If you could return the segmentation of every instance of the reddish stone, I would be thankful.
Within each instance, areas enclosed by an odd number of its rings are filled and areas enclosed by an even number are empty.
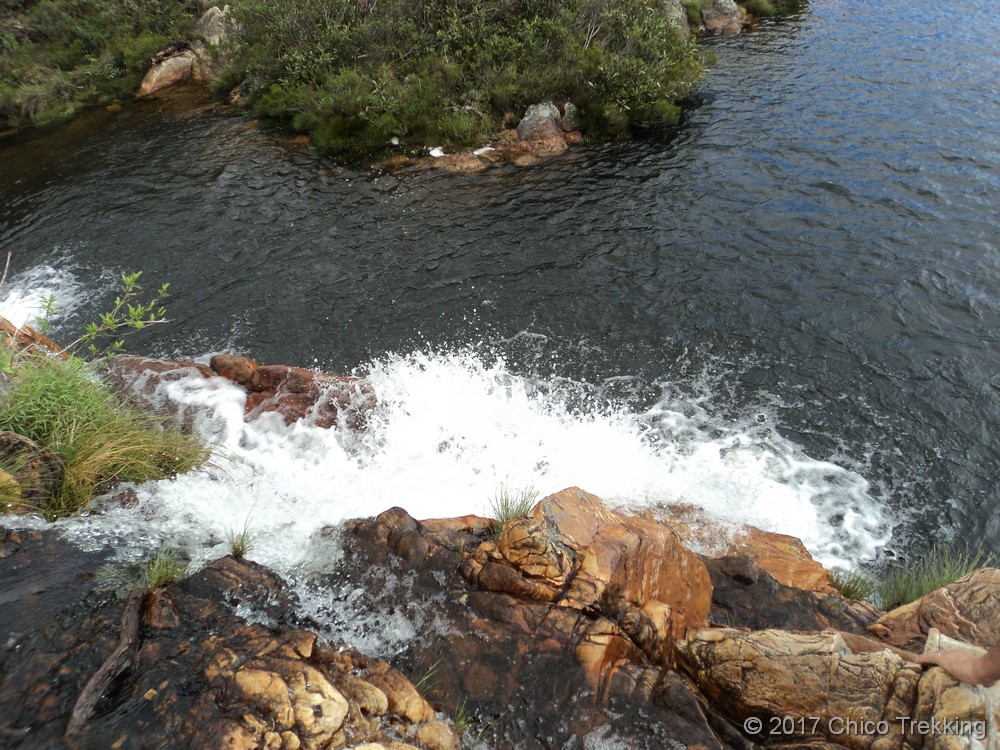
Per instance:
[[[220,354],[212,357],[210,364],[211,369],[217,374],[238,384],[243,385],[250,381],[258,366],[254,360],[247,356],[239,355]]]

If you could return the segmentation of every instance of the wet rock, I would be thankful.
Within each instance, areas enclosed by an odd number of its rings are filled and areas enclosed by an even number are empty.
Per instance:
[[[711,557],[747,556],[783,585],[829,595],[837,593],[831,584],[831,573],[813,558],[799,539],[791,536],[767,531],[750,526],[743,526],[733,529],[707,516],[698,508],[688,505],[673,505],[656,515],[655,519],[674,530],[686,546],[699,550]]]
[[[246,415],[249,420],[271,412],[280,414],[287,424],[306,418],[318,427],[329,428],[343,421],[354,429],[363,428],[366,414],[377,402],[370,384],[362,378],[340,376],[282,365],[264,365],[256,368],[245,387],[250,391],[246,404]]]
[[[26,325],[19,327],[4,317],[0,315],[0,333],[2,333],[2,342],[4,346],[20,351],[33,349],[66,359],[68,355],[63,348],[43,334]]]
[[[728,36],[738,34],[742,27],[742,16],[739,8],[734,0],[712,0],[701,12],[702,20],[706,31],[711,34]]]
[[[233,613],[238,602],[246,607],[257,601],[286,599],[282,619],[291,613],[283,583],[273,573],[251,563],[224,558],[168,590],[147,593],[141,616],[140,641],[133,670],[126,671],[80,728],[69,746],[84,748],[134,747],[129,738],[142,737],[143,747],[188,748],[194,736],[199,748],[300,748],[310,750],[377,743],[390,747],[397,737],[425,738],[448,748],[449,728],[427,712],[414,719],[396,712],[388,694],[378,685],[392,669],[339,644],[320,643],[313,633],[281,625],[281,618],[268,627],[247,623]],[[21,638],[18,649],[0,651],[0,737],[19,736],[22,748],[63,746],[62,733],[79,692],[114,648],[122,604],[111,596],[81,596],[77,586],[75,603],[50,621],[43,621]],[[396,672],[396,693],[416,689]]]
[[[405,645],[402,661],[412,665],[409,675],[420,675],[435,664],[433,696],[445,708],[466,700],[468,711],[488,724],[499,746],[526,749],[558,747],[602,726],[627,739],[626,747],[669,747],[674,742],[709,748],[747,747],[747,743],[707,709],[684,681],[666,666],[672,660],[670,642],[684,631],[685,622],[705,622],[711,593],[708,575],[698,558],[680,547],[669,528],[609,511],[593,496],[574,488],[542,500],[530,518],[509,522],[496,543],[487,537],[491,521],[476,517],[416,521],[400,508],[347,524],[345,542],[354,553],[334,575],[350,591],[369,591],[371,612],[395,611],[400,602],[421,601],[422,617],[438,625]],[[527,707],[511,715],[510,706]]]
[[[761,567],[752,557],[743,555],[704,560],[712,581],[712,606],[710,618],[713,623],[730,627],[745,627],[754,630],[772,628],[803,630],[817,630],[832,629],[856,633],[864,633],[882,612],[871,604],[848,600],[835,594],[825,594],[783,585]]]
[[[713,704],[738,725],[754,717],[762,731],[755,736],[763,741],[775,734],[770,729],[779,726],[781,741],[793,745],[826,741],[834,747],[866,749],[905,748],[985,747],[975,741],[985,739],[985,724],[974,724],[992,713],[991,698],[976,688],[959,684],[938,668],[922,674],[920,668],[888,650],[854,653],[837,633],[796,634],[775,629],[750,633],[731,629],[698,631],[678,646],[679,662]],[[965,723],[949,733],[912,730],[915,721],[937,722],[937,727],[957,720]]]
[[[0,512],[22,513],[43,511],[58,491],[62,480],[64,464],[58,455],[41,449],[35,442],[22,435],[7,431],[0,431],[0,466],[6,467],[3,499],[6,504],[0,508]]]
[[[240,385],[247,386],[258,366],[254,360],[247,356],[226,354],[217,354],[210,359],[210,369],[220,376]]]
[[[561,138],[562,130],[560,124],[562,116],[558,108],[551,101],[529,106],[517,127],[517,138],[523,141],[539,141],[557,138]]]
[[[947,636],[988,648],[1000,642],[1000,619],[995,615],[1000,609],[1000,570],[993,568],[981,568],[949,585],[931,592],[915,602],[897,608],[886,613],[871,626],[870,631],[886,642],[900,648],[920,651],[932,627]]]

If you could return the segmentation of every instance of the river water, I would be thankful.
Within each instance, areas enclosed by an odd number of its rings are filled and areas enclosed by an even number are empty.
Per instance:
[[[0,253],[12,252],[11,273],[1,294],[6,315],[29,318],[41,294],[58,296],[55,337],[69,338],[109,303],[117,273],[141,268],[152,285],[171,282],[170,323],[131,345],[140,354],[199,356],[230,349],[256,358],[370,375],[385,403],[366,435],[241,424],[239,394],[220,385],[181,394],[209,409],[201,428],[221,445],[216,466],[192,476],[143,488],[141,505],[61,522],[82,543],[142,550],[157,538],[187,545],[197,559],[221,554],[226,530],[248,523],[263,530],[257,557],[287,572],[304,563],[310,539],[323,524],[402,505],[419,517],[486,511],[501,484],[546,493],[575,483],[619,505],[646,507],[677,501],[700,504],[712,515],[800,535],[818,558],[833,565],[877,564],[886,555],[908,557],[941,540],[994,546],[1000,537],[996,479],[1000,465],[1000,376],[996,368],[1000,299],[1000,18],[986,0],[949,3],[813,0],[802,12],[744,35],[708,43],[717,58],[678,130],[620,144],[581,147],[543,166],[467,176],[432,173],[387,175],[343,167],[287,145],[225,109],[173,97],[93,112],[51,133],[20,138],[0,146]]]

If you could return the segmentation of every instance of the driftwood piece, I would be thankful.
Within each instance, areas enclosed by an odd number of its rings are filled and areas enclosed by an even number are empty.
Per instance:
[[[138,632],[141,609],[149,589],[137,588],[130,593],[126,601],[120,624],[119,645],[89,681],[80,694],[72,711],[65,734],[67,738],[78,734],[93,713],[101,697],[106,694],[114,682],[127,670],[135,665],[139,641]]]

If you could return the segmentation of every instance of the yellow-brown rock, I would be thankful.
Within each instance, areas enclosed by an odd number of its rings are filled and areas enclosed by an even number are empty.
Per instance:
[[[996,617],[1000,609],[1000,568],[981,568],[953,583],[929,593],[915,602],[889,611],[869,628],[872,632],[886,642],[898,647],[910,650],[921,650],[930,628],[935,628],[947,636],[988,648],[1000,642],[1000,618]]]
[[[578,611],[604,613],[650,658],[664,667],[672,663],[672,645],[688,628],[706,625],[711,601],[711,581],[701,559],[685,549],[672,529],[648,519],[629,516],[609,510],[597,497],[577,488],[569,488],[540,501],[530,517],[517,519],[507,524],[500,535],[494,560],[485,552],[487,545],[465,566],[464,573],[483,589],[504,592],[528,600],[549,601]]]
[[[923,673],[918,665],[905,661],[888,649],[853,654],[839,634],[831,632],[799,634],[776,630],[747,632],[730,629],[700,630],[678,646],[678,661],[714,706],[740,726],[748,719],[760,719],[758,739],[772,739],[777,732],[785,743],[825,741],[856,750],[888,750],[892,748],[922,748],[926,750],[988,747],[987,719],[992,723],[996,698],[977,688],[960,684],[938,668]]]
[[[656,520],[672,528],[685,544],[702,550],[711,556],[744,555],[753,559],[761,569],[767,572],[783,585],[824,594],[832,594],[831,573],[815,560],[798,538],[764,530],[751,526],[741,526],[735,529],[720,527],[719,522],[707,516],[701,509],[691,505],[678,504],[669,507],[666,512],[656,516]]]

